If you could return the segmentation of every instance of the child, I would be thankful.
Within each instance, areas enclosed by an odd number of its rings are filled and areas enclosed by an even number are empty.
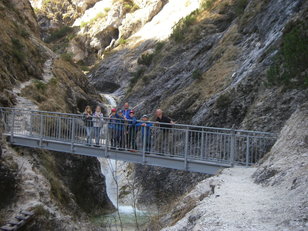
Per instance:
[[[144,143],[144,138],[145,140],[145,149],[146,153],[150,153],[151,147],[151,128],[153,125],[152,123],[148,122],[149,118],[147,115],[143,115],[141,119],[143,121],[141,122],[136,124],[137,127],[141,127],[142,139],[142,143]]]

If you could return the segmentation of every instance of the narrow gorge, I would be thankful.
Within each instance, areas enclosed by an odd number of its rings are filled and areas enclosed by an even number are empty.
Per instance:
[[[304,0],[66,0],[0,0],[0,135],[0,228],[7,224],[22,211],[34,211],[34,217],[21,229],[34,231],[57,230],[91,230],[208,231],[308,231],[308,23],[308,1]],[[240,164],[220,170],[214,175],[126,162],[116,159],[91,157],[12,145],[4,134],[6,130],[5,117],[3,111],[7,108],[19,108],[24,110],[82,114],[88,104],[93,110],[100,105],[105,118],[100,134],[102,144],[107,143],[109,132],[108,118],[112,109],[121,110],[127,101],[139,120],[145,115],[152,121],[156,120],[156,109],[162,109],[177,125],[184,124],[244,131],[248,130],[272,133],[275,139],[263,157],[248,167]],[[29,117],[19,115],[20,124],[15,124],[16,128],[31,126]],[[244,147],[258,144],[249,142],[250,136]]]

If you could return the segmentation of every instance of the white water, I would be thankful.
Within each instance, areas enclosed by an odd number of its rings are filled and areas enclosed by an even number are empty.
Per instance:
[[[127,203],[124,204],[122,201],[118,200],[118,196],[120,187],[128,183],[124,180],[127,176],[123,173],[127,166],[126,162],[103,158],[98,158],[101,165],[101,172],[105,177],[106,187],[106,191],[109,198],[112,203],[118,210],[120,214],[132,215],[136,212],[139,215],[144,215],[145,212],[137,209],[130,205],[133,201],[126,200]],[[109,94],[101,94],[101,96],[108,100],[107,109],[109,115],[111,108],[117,107],[116,96]]]

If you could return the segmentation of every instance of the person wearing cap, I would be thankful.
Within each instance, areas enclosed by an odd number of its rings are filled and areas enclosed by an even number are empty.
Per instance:
[[[136,130],[137,119],[133,110],[131,110],[128,117],[127,118],[127,127],[126,138],[127,148],[129,149],[136,150],[137,148],[136,142],[136,138],[137,128]]]
[[[143,121],[138,123],[137,122],[136,127],[141,127],[141,130],[142,144],[144,141],[145,138],[145,150],[148,154],[151,150],[151,127],[154,125],[151,123],[147,121],[149,121],[149,117],[148,115],[144,115],[141,117],[141,121]]]
[[[112,108],[109,117],[109,121],[108,126],[109,134],[111,145],[111,149],[115,149],[116,148],[117,140],[117,125],[118,119],[117,110],[114,108]]]

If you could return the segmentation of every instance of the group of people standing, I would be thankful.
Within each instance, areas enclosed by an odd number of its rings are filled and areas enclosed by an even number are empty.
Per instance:
[[[150,153],[151,147],[151,138],[152,134],[151,127],[155,126],[159,126],[162,128],[170,128],[174,122],[168,117],[164,115],[163,111],[160,109],[156,109],[156,121],[164,124],[154,124],[148,120],[150,119],[148,115],[144,115],[138,120],[135,114],[135,111],[130,108],[128,103],[125,103],[122,110],[118,110],[115,108],[111,109],[111,112],[107,120],[104,122],[104,117],[100,106],[97,106],[94,113],[92,113],[91,107],[87,106],[84,111],[83,116],[84,125],[86,129],[87,139],[87,145],[92,145],[92,134],[94,131],[95,146],[99,146],[101,137],[100,136],[103,125],[106,121],[108,130],[108,136],[110,140],[111,149],[128,150],[135,152],[137,149],[137,134],[141,129],[141,137],[142,141],[145,145],[145,151]],[[168,142],[167,135],[164,134],[166,130],[163,130],[163,142]]]

